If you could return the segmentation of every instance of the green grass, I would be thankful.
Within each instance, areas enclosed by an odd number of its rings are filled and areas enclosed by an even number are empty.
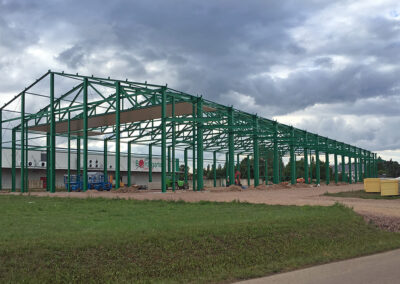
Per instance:
[[[363,190],[358,190],[356,191],[347,191],[335,193],[330,193],[328,192],[324,193],[325,196],[340,197],[354,198],[371,199],[390,199],[388,200],[395,199],[400,199],[400,196],[381,196],[380,193],[368,193]]]
[[[206,202],[196,203],[97,199],[68,199],[2,195],[0,199],[0,282],[23,282],[46,283],[71,282],[217,282],[251,278],[311,265],[368,254],[400,247],[400,235],[382,231],[366,223],[350,209],[339,205],[328,207],[309,207],[256,205],[244,203],[216,203]]]

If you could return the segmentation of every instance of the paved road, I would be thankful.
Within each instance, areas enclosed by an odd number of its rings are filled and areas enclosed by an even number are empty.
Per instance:
[[[274,283],[285,284],[293,283],[297,284],[308,283],[306,284],[321,283],[331,284],[344,283],[358,284],[365,283],[379,284],[392,283],[400,283],[400,249],[388,252],[327,264],[275,275],[246,281],[239,282],[239,283],[248,284]]]

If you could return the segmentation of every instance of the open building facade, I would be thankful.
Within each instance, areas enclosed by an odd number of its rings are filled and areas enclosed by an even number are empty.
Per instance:
[[[113,174],[116,181],[121,180],[121,172],[127,170],[127,186],[132,185],[132,145],[146,146],[148,159],[148,181],[153,182],[153,152],[159,151],[161,190],[166,191],[167,172],[171,174],[174,188],[177,168],[175,164],[177,151],[183,152],[184,178],[188,182],[189,168],[193,177],[191,181],[193,190],[202,190],[204,186],[204,155],[210,153],[215,186],[217,157],[224,156],[226,163],[226,179],[229,185],[234,183],[235,165],[241,157],[246,157],[248,172],[251,160],[255,186],[260,184],[260,165],[273,168],[272,183],[280,183],[280,162],[283,157],[288,157],[290,164],[290,183],[296,184],[296,157],[304,156],[305,176],[309,176],[309,161],[312,155],[316,159],[316,183],[320,184],[320,156],[325,156],[326,183],[330,183],[330,163],[333,163],[334,182],[339,183],[339,172],[345,172],[344,165],[349,164],[349,176],[355,178],[346,180],[346,175],[341,175],[342,182],[362,181],[364,177],[377,177],[377,155],[370,151],[255,115],[196,96],[175,90],[165,86],[121,80],[49,71],[0,108],[0,156],[5,148],[11,151],[11,191],[28,192],[29,169],[29,151],[40,151],[46,153],[46,160],[43,167],[47,178],[47,191],[54,192],[56,188],[57,154],[62,148],[66,153],[65,166],[68,180],[73,173],[82,173],[84,191],[88,188],[88,173],[90,169],[90,153],[101,146],[103,159],[102,170],[107,177],[110,170],[108,160],[112,158],[114,162]],[[0,175],[0,187],[3,188],[4,158],[0,157],[2,171]],[[271,165],[267,165],[267,157],[273,157]],[[115,155],[109,155],[111,147]],[[116,182],[114,187],[119,188],[120,183]],[[126,150],[122,156],[122,146]],[[126,165],[126,169],[121,169],[121,165]],[[20,180],[18,188],[16,179]],[[343,169],[338,169],[339,163]]]

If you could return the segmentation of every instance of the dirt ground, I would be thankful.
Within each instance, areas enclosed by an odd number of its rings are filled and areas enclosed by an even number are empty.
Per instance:
[[[331,193],[363,189],[363,183],[356,184],[322,185],[320,187],[316,187],[300,184],[293,187],[289,185],[262,185],[257,188],[251,187],[247,189],[243,190],[237,187],[207,188],[203,191],[199,192],[177,190],[175,193],[169,190],[166,194],[159,191],[130,189],[121,189],[117,191],[107,192],[99,192],[94,190],[90,190],[86,192],[58,192],[54,193],[42,192],[32,192],[27,194],[38,196],[71,197],[76,198],[98,197],[109,198],[117,198],[143,200],[181,200],[189,202],[206,201],[214,201],[223,202],[236,201],[254,203],[261,203],[275,205],[317,205],[328,206],[338,202],[354,209],[354,211],[364,216],[365,220],[371,222],[384,229],[395,231],[400,231],[400,200],[383,200],[333,197],[323,195],[326,191]],[[3,193],[2,194],[13,194],[18,195],[22,193]]]

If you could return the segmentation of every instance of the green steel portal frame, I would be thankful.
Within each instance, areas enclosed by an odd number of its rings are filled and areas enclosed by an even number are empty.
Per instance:
[[[21,192],[27,192],[27,151],[31,149],[42,149],[47,151],[47,190],[55,193],[56,137],[68,138],[68,179],[71,174],[71,152],[77,153],[77,172],[83,171],[84,189],[87,189],[88,159],[88,140],[100,140],[104,142],[104,171],[107,176],[107,161],[108,143],[115,142],[115,181],[120,180],[120,151],[121,143],[127,143],[130,158],[132,144],[148,145],[150,160],[149,181],[153,181],[151,159],[154,147],[161,147],[161,190],[166,192],[166,174],[171,171],[170,160],[175,161],[175,150],[184,150],[185,180],[188,181],[188,151],[192,150],[193,172],[193,190],[203,190],[204,152],[213,152],[214,187],[216,184],[216,153],[226,153],[227,173],[226,179],[229,185],[234,183],[235,153],[239,164],[239,155],[247,155],[247,168],[250,172],[250,156],[253,156],[254,185],[258,186],[260,177],[260,161],[264,161],[267,168],[266,157],[273,157],[273,183],[280,183],[280,159],[288,154],[291,164],[290,182],[296,184],[296,155],[304,155],[305,177],[309,177],[309,160],[312,154],[316,157],[316,182],[320,184],[320,154],[324,152],[327,173],[326,183],[330,184],[329,171],[329,154],[334,155],[334,181],[338,184],[338,155],[341,156],[343,174],[347,156],[350,178],[352,159],[355,164],[355,181],[361,181],[366,177],[377,177],[376,153],[318,135],[226,106],[164,86],[120,80],[60,72],[53,72],[49,71],[0,108],[0,147],[3,147],[3,125],[8,122],[18,122],[11,130],[12,154],[12,191],[16,191],[16,149],[19,148],[21,155]],[[25,112],[25,95],[47,97],[50,103],[34,114]],[[20,116],[2,120],[2,115],[6,107],[19,99]],[[32,93],[30,89],[46,78],[49,79],[49,94]],[[55,78],[67,79],[76,85],[69,84],[66,92],[56,91]],[[46,145],[28,147],[28,141],[46,137]],[[131,165],[128,161],[128,187],[130,184]],[[71,142],[75,138],[77,145],[76,149],[71,149]],[[88,96],[89,91],[97,97],[89,101]],[[346,180],[346,176],[342,174],[342,181],[351,183],[353,179]],[[83,165],[80,165],[80,155],[83,155]],[[177,169],[173,165],[172,174]],[[116,181],[116,189],[121,185]],[[0,150],[0,168],[2,159]],[[2,184],[0,172],[0,190]],[[16,141],[18,132],[20,139]]]

